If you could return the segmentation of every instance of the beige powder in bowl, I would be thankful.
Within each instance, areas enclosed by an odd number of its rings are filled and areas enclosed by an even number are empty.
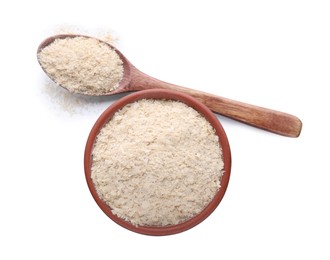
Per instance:
[[[96,138],[92,152],[91,177],[98,195],[111,209],[113,214],[137,226],[165,226],[179,224],[199,214],[210,202],[219,189],[224,165],[222,158],[222,150],[217,136],[214,129],[208,121],[194,109],[179,101],[152,99],[142,99],[126,105],[118,111],[114,115],[101,129]]]
[[[38,59],[42,67],[55,82],[69,90],[70,92],[91,95],[101,95],[106,94],[114,90],[118,87],[120,82],[123,77],[123,63],[116,51],[105,43],[93,38],[80,36],[78,37],[69,37],[59,38],[41,50],[38,54]]]

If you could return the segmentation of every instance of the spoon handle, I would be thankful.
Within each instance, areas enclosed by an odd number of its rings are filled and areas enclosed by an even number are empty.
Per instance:
[[[179,86],[158,80],[134,68],[131,72],[132,78],[130,86],[131,90],[140,90],[156,88],[166,89],[170,89],[182,92],[191,95],[205,105],[214,112],[218,113],[222,115],[261,129],[285,136],[292,137],[299,137],[302,127],[302,123],[300,119],[295,116],[282,112],[261,107],[233,100],[200,91]]]

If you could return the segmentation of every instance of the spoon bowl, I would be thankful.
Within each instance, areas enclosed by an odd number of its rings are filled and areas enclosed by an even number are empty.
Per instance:
[[[118,87],[114,90],[108,93],[102,94],[103,95],[112,95],[124,92],[137,91],[151,89],[168,89],[178,91],[189,95],[195,98],[213,111],[222,115],[255,127],[288,137],[299,137],[302,127],[302,123],[300,119],[295,116],[282,112],[241,102],[218,96],[200,91],[187,88],[162,81],[152,77],[140,71],[116,48],[108,43],[98,40],[99,41],[107,45],[112,49],[116,51],[123,63],[123,77],[120,82]],[[39,63],[47,75],[54,81],[57,82],[42,65],[39,59],[39,53],[46,47],[51,44],[57,39],[80,37],[93,38],[89,36],[73,34],[60,34],[45,39],[39,46],[37,51]],[[62,85],[65,89],[67,87]]]
[[[107,96],[129,91],[129,89],[131,78],[131,69],[132,65],[126,58],[118,49],[106,42],[99,40],[101,42],[107,45],[112,49],[115,50],[118,55],[123,63],[123,77],[119,83],[119,86],[115,89],[107,93],[102,94],[102,96]],[[43,49],[52,44],[55,40],[60,39],[73,38],[77,37],[94,38],[89,36],[84,35],[66,34],[59,34],[45,39],[39,46],[37,50],[37,53],[38,61],[41,67],[48,77],[55,82],[61,87],[65,89],[67,89],[66,85],[58,84],[56,79],[50,75],[46,68],[41,63],[39,58],[39,54]],[[93,96],[97,96],[100,94],[93,94]],[[80,94],[87,95],[84,93],[78,93]]]

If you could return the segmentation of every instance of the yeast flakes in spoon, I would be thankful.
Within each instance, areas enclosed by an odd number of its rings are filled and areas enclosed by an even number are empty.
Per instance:
[[[109,45],[94,38],[86,37],[65,37],[64,34],[62,38],[58,38],[38,52],[38,59],[42,67],[55,82],[61,86],[63,86],[71,92],[89,95],[101,95],[106,94],[116,89],[123,77],[124,72],[123,63],[116,51],[109,47]]]

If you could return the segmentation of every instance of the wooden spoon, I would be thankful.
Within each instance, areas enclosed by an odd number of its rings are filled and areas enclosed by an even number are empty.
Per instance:
[[[291,137],[299,137],[302,127],[302,123],[300,119],[295,116],[285,113],[233,100],[207,93],[200,91],[187,88],[162,81],[152,77],[140,71],[117,49],[108,43],[99,40],[115,50],[123,62],[124,71],[124,75],[118,88],[104,95],[113,95],[118,93],[141,90],[158,88],[159,89],[170,89],[186,93],[192,96],[203,103],[213,111],[222,115],[259,128],[281,135]],[[44,48],[50,44],[55,40],[70,37],[89,37],[89,36],[70,34],[63,34],[50,37],[44,40],[39,46],[37,51],[38,53]],[[39,60],[40,65],[48,76],[49,75],[46,69],[42,67],[42,66]],[[65,88],[67,86],[61,86]]]

